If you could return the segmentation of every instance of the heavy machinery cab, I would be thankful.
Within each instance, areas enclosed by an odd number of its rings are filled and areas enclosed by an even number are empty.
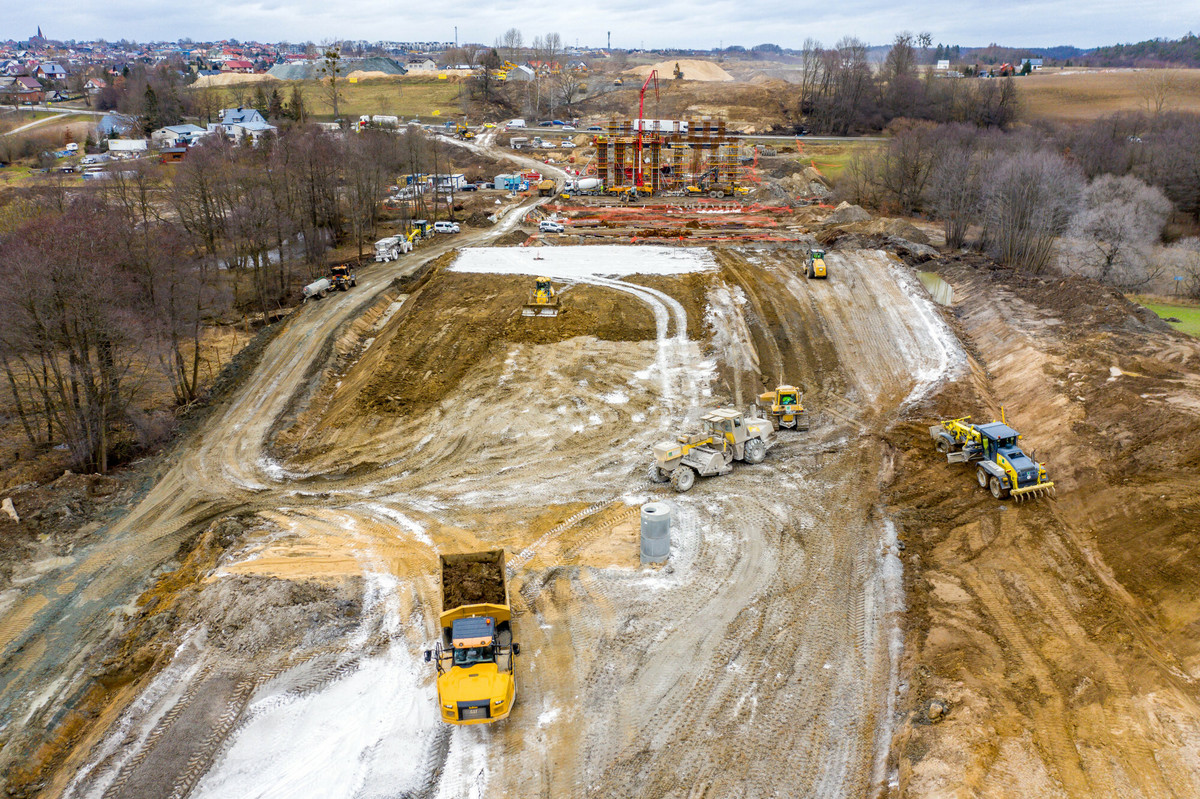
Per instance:
[[[797,394],[793,391],[781,391],[779,394],[779,405],[784,407],[795,406],[797,403]]]

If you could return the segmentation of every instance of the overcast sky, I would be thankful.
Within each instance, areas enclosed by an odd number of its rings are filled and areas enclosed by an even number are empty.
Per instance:
[[[567,44],[603,46],[610,30],[614,48],[694,48],[771,43],[796,48],[809,36],[829,45],[844,36],[858,36],[869,44],[886,44],[898,31],[930,31],[936,44],[1042,46],[1068,44],[1083,47],[1181,36],[1200,23],[1200,0],[1021,0],[1017,2],[950,0],[901,3],[885,0],[791,4],[761,0],[664,0],[654,5],[641,0],[605,0],[603,13],[591,2],[523,3],[488,0],[444,0],[434,3],[386,0],[217,0],[150,3],[143,0],[106,0],[48,5],[5,2],[0,39],[26,39],[41,25],[46,36],[53,39],[170,40],[188,36],[195,40],[322,41],[328,38],[412,41],[453,41],[457,25],[459,42],[491,43],[509,27],[521,28],[527,42],[534,36],[556,30]]]

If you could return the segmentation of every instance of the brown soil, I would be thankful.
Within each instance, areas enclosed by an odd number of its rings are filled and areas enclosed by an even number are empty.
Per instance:
[[[637,341],[655,338],[654,318],[643,305],[629,301],[627,295],[594,286],[574,285],[561,292],[558,318],[523,317],[521,313],[532,284],[530,277],[462,274],[442,271],[403,305],[400,324],[416,324],[431,332],[423,336],[396,336],[388,344],[381,369],[372,363],[372,378],[356,402],[365,410],[410,414],[438,403],[495,348],[515,344],[551,344],[586,334],[607,341]]]
[[[501,605],[505,603],[504,578],[497,563],[475,562],[444,563],[442,576],[444,604],[443,611],[466,605],[477,604],[496,604]]]
[[[887,436],[896,453],[896,481],[888,496],[908,542],[909,630],[905,670],[914,677],[907,701],[909,718],[896,737],[893,755],[900,777],[898,795],[929,796],[970,784],[975,795],[1148,796],[1194,795],[1199,788],[1194,755],[1182,741],[1196,741],[1200,703],[1193,680],[1200,671],[1200,608],[1193,589],[1200,576],[1200,502],[1194,479],[1200,460],[1200,410],[1196,402],[1200,345],[1169,330],[1115,292],[1083,280],[1034,277],[995,267],[977,256],[945,260],[934,268],[954,286],[956,323],[975,361],[972,380],[946,387],[912,423]],[[1001,404],[1058,486],[1057,500],[1019,505],[997,503],[975,485],[971,471],[947,464],[934,453],[925,427],[927,420],[973,413],[980,419],[998,418]],[[937,699],[950,712],[932,719],[927,709]]]

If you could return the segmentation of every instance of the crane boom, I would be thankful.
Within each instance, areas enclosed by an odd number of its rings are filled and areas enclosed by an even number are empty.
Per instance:
[[[643,135],[642,124],[644,109],[645,92],[652,80],[654,84],[656,105],[658,101],[658,92],[657,69],[652,69],[641,87],[639,98],[639,109],[635,150],[636,163],[634,173],[635,189],[639,189],[644,184],[642,150]]]

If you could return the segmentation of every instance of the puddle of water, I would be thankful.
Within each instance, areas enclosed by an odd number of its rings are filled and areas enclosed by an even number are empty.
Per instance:
[[[942,305],[949,306],[953,304],[953,290],[952,286],[941,278],[936,273],[923,271],[918,273],[919,278],[934,300]]]

